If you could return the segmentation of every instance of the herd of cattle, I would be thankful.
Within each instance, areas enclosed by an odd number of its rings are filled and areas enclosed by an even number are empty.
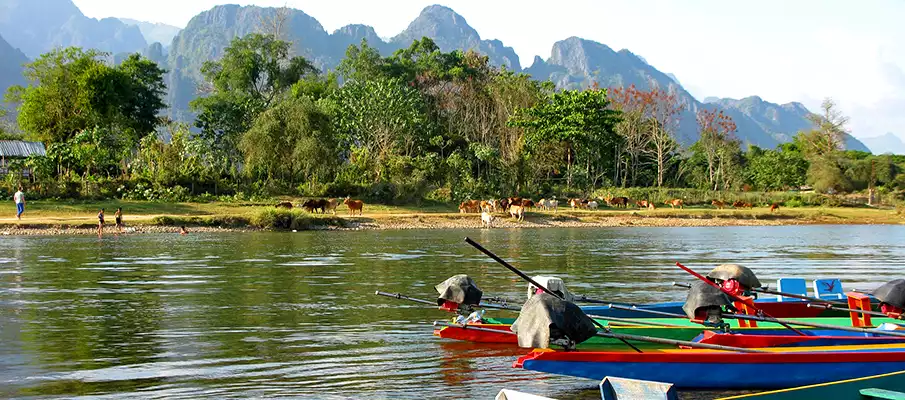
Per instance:
[[[557,212],[560,202],[554,197],[547,199],[541,199],[536,202],[530,199],[518,197],[511,197],[502,199],[480,200],[468,200],[459,204],[459,213],[480,213],[482,218],[482,225],[490,227],[494,219],[493,213],[505,213],[519,221],[523,221],[527,211],[534,208],[546,211]],[[609,197],[596,200],[577,198],[569,199],[565,202],[571,209],[588,210],[597,210],[602,203],[615,208],[628,208],[631,204],[641,209],[656,209],[655,203],[647,200],[632,200],[626,197]],[[337,207],[340,203],[339,199],[308,199],[296,207],[303,208],[310,213],[325,213],[330,210],[335,216]],[[348,207],[350,215],[362,215],[364,202],[347,197],[341,202]],[[711,205],[719,209],[730,206],[734,208],[754,208],[753,203],[738,201],[731,203],[718,200],[712,200]],[[663,202],[673,208],[684,208],[685,200],[676,198]],[[283,201],[276,204],[277,208],[291,209],[295,207],[291,201]],[[769,207],[771,212],[779,209],[779,203],[774,203]]]
[[[530,199],[514,197],[500,199],[482,200],[468,200],[459,204],[459,213],[480,213],[482,217],[482,225],[490,227],[494,221],[493,213],[505,213],[519,221],[523,221],[526,211],[532,208],[556,212],[560,203],[555,197],[548,199],[542,199],[536,202]],[[610,197],[598,199],[602,201],[576,198],[570,199],[565,203],[572,209],[596,210],[602,203],[615,208],[628,208],[631,204],[641,209],[648,209],[652,210],[656,208],[655,203],[648,200],[632,200],[626,197]],[[719,209],[723,209],[728,206],[735,208],[754,208],[753,203],[738,201],[731,203],[716,200],[712,200],[711,205]],[[685,201],[677,198],[664,201],[663,204],[668,205],[672,208],[684,209]],[[771,213],[779,208],[779,203],[773,203],[770,207]]]
[[[338,199],[333,198],[329,199],[308,199],[297,207],[303,208],[310,213],[317,213],[315,212],[325,213],[331,210],[334,216],[336,213],[336,209],[340,203]],[[341,203],[348,206],[350,215],[354,216],[357,211],[359,215],[362,215],[364,202],[360,200],[352,200],[347,196]],[[291,209],[295,207],[291,201],[283,201],[276,204],[276,208],[282,208]]]

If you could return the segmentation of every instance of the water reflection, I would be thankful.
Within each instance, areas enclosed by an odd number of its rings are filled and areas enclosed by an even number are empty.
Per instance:
[[[113,397],[198,397],[309,396],[319,398],[404,398],[457,397],[488,398],[505,386],[564,399],[595,397],[595,382],[546,375],[509,368],[519,350],[442,341],[432,336],[430,321],[449,317],[443,312],[372,295],[375,289],[422,297],[433,297],[433,286],[454,273],[469,273],[489,296],[524,299],[525,284],[463,243],[461,238],[470,234],[489,248],[533,274],[555,274],[563,277],[573,291],[593,297],[630,302],[676,300],[684,296],[669,284],[688,278],[672,264],[677,260],[702,271],[725,261],[752,266],[765,283],[786,275],[807,278],[840,277],[849,288],[867,289],[901,276],[905,262],[905,226],[810,226],[802,227],[550,229],[503,230],[271,233],[123,236],[104,238],[53,237],[5,238],[0,242],[0,397],[101,395]]]

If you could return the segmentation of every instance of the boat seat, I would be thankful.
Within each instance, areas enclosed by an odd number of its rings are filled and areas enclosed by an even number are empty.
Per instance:
[[[777,290],[781,292],[803,296],[807,296],[807,285],[805,279],[801,278],[781,278],[777,280]],[[800,302],[804,300],[791,297],[777,296],[777,302]]]
[[[816,297],[829,300],[832,299],[845,299],[846,297],[840,279],[819,279],[813,281],[813,286]]]
[[[863,399],[876,399],[899,400],[905,400],[905,393],[901,392],[875,388],[866,388],[859,391],[860,394]]]

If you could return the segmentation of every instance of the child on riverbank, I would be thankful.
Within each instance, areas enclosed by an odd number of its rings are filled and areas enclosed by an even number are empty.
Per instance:
[[[115,219],[115,227],[118,231],[120,233],[124,232],[123,231],[122,214],[122,209],[118,207],[114,215]]]
[[[103,229],[105,221],[104,220],[104,214],[105,210],[102,208],[98,214],[98,237],[102,237]]]

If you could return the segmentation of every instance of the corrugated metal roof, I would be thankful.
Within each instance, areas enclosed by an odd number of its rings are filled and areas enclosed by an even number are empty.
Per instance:
[[[46,156],[46,151],[45,146],[40,142],[17,141],[7,140],[0,140],[0,157],[26,157],[33,155]]]

